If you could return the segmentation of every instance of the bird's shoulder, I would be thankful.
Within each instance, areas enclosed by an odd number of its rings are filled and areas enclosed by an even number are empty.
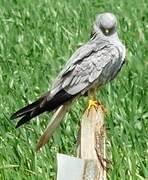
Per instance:
[[[79,63],[79,64],[89,57],[93,54],[96,53],[101,50],[110,43],[109,42],[109,41],[101,39],[98,41],[91,40],[86,43],[77,49],[70,58],[65,65],[63,69],[60,74],[60,76],[63,76],[73,69],[75,66],[76,65]]]

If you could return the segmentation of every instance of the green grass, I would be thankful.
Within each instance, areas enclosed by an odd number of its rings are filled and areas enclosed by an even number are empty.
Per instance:
[[[9,118],[12,113],[29,102],[34,100],[47,90],[47,89],[70,56],[80,45],[89,39],[91,26],[97,13],[108,11],[114,12],[118,19],[118,32],[120,37],[126,46],[127,52],[126,58],[127,62],[117,78],[112,83],[107,85],[98,92],[98,97],[107,109],[108,111],[106,118],[107,136],[107,157],[113,162],[108,172],[108,179],[131,180],[148,179],[148,100],[147,102],[148,94],[148,58],[147,47],[148,27],[146,23],[148,16],[148,3],[144,0],[123,0],[106,1],[100,0],[64,0],[34,0],[30,1],[20,0],[1,0],[0,3],[0,129],[0,179],[5,180],[11,180],[15,179],[19,180],[54,179],[56,174],[56,152],[75,155],[77,134],[80,124],[79,120],[86,105],[83,98],[74,104],[71,110],[54,134],[49,143],[43,149],[40,153],[35,153],[36,142],[43,131],[51,114],[45,114],[35,119],[28,124],[17,130],[14,128],[15,124]]]

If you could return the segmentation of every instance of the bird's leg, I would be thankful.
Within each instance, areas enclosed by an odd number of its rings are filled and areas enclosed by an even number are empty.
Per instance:
[[[106,112],[106,110],[102,104],[98,101],[96,99],[96,89],[92,89],[88,91],[88,100],[89,98],[88,103],[88,109],[87,107],[88,111],[89,114],[90,109],[93,107],[96,109],[100,107],[101,107],[102,111],[105,112]]]
[[[97,101],[95,100],[93,100],[89,99],[88,106],[88,110],[89,110],[93,107],[98,108],[98,106],[99,106]]]
[[[88,114],[89,116],[90,109],[93,107],[97,110],[99,106],[98,101],[96,99],[96,93],[95,89],[92,89],[88,91],[88,106],[87,111],[88,109]]]

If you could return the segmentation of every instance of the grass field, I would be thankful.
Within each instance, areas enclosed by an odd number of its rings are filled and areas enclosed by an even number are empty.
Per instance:
[[[72,53],[83,43],[89,39],[91,26],[97,13],[108,11],[114,12],[118,19],[118,32],[120,37],[125,45],[127,50],[126,63],[116,80],[102,88],[98,93],[98,97],[108,110],[106,118],[107,136],[107,156],[112,162],[108,174],[108,179],[115,180],[141,180],[148,179],[148,92],[148,56],[147,49],[148,25],[146,25],[148,17],[148,3],[144,0],[105,1],[101,0],[36,0],[29,1],[21,0],[1,0],[0,3],[0,180],[18,180],[55,179],[56,171],[56,154],[57,152],[75,155],[77,134],[79,127],[79,120],[85,107],[85,99],[82,98],[74,104],[71,110],[54,134],[49,143],[44,147],[40,153],[35,153],[36,142],[43,131],[51,114],[45,114],[35,119],[28,124],[16,130],[14,121],[12,122],[9,118],[12,112],[16,110],[35,99],[45,92]]]

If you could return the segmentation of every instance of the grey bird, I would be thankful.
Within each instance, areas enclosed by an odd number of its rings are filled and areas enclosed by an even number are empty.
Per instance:
[[[59,124],[61,120],[69,109],[74,100],[79,97],[87,93],[88,93],[90,99],[95,99],[95,93],[96,89],[100,87],[115,78],[115,77],[120,70],[125,60],[125,47],[120,40],[116,31],[117,23],[116,17],[111,13],[104,13],[97,15],[95,22],[92,29],[91,36],[90,40],[85,44],[75,51],[63,69],[55,80],[50,90],[36,101],[19,110],[12,115],[11,119],[19,118],[21,117],[20,121],[17,123],[16,128],[20,126],[28,121],[34,117],[37,116],[46,111],[50,112],[51,111],[56,110],[44,133],[41,137],[37,146],[37,150],[38,149],[43,146],[56,128]]]

